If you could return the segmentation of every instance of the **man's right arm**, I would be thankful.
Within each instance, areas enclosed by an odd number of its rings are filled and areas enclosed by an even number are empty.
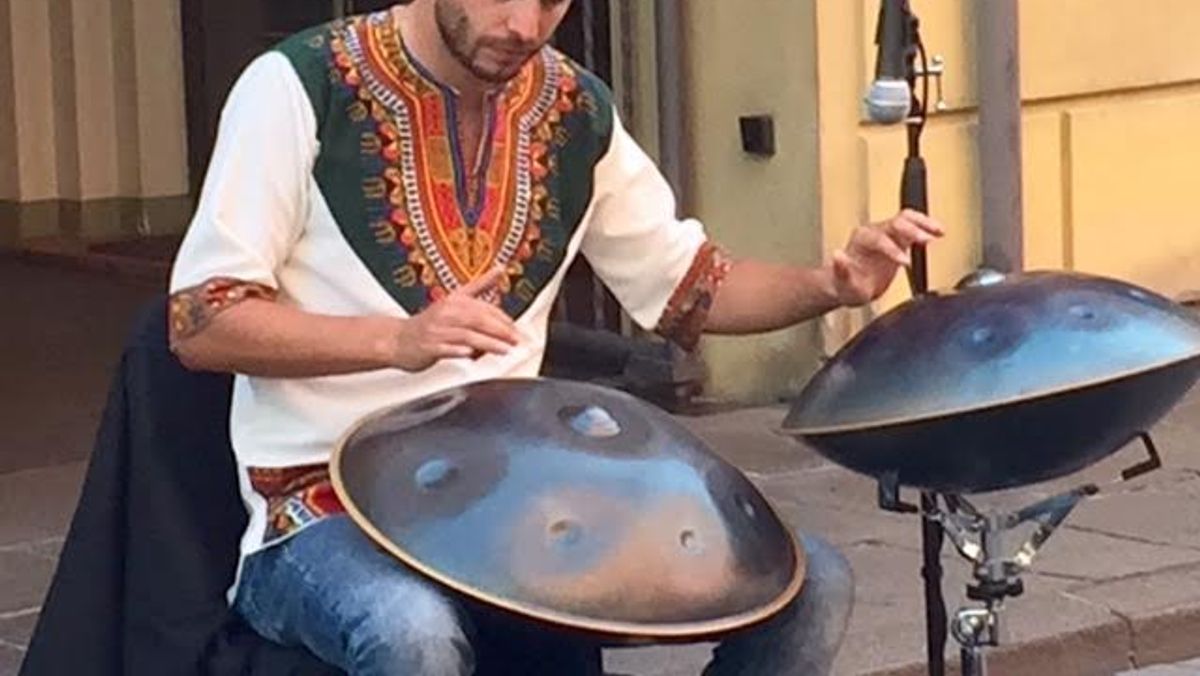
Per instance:
[[[271,300],[269,290],[243,284],[216,282],[172,295],[171,330],[172,349],[187,367],[198,370],[233,372],[272,378],[299,378],[328,376],[391,368],[419,373],[443,359],[478,357],[483,354],[504,354],[521,339],[511,319],[495,306],[479,298],[497,284],[502,273],[499,269],[461,288],[413,318],[379,317],[341,317],[313,314]]]
[[[398,365],[388,348],[396,342],[405,320],[382,317],[337,317],[316,315],[266,299],[248,298],[216,314],[182,320],[172,315],[172,349],[184,365],[195,370],[242,373],[249,375],[279,378],[315,377],[360,372]],[[198,290],[179,293],[171,299],[174,306],[190,302],[185,297],[203,292]]]

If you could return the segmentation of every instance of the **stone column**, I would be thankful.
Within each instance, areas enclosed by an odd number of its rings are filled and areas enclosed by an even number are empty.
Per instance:
[[[41,236],[63,236],[93,240],[178,231],[184,227],[190,207],[187,178],[182,51],[179,0],[0,0],[0,37],[7,38],[12,50],[0,53],[0,243]]]
[[[192,207],[188,192],[187,133],[180,1],[176,0],[131,0],[133,12],[133,31],[136,36],[136,103],[139,135],[138,162],[143,210],[142,228],[152,234],[178,231],[186,224]]]
[[[0,39],[4,40],[8,48],[0,48],[0,246],[10,245],[15,241],[18,233],[15,204],[19,197],[19,174],[17,157],[16,112],[13,71],[13,57],[11,41],[12,30],[8,0],[0,0]]]

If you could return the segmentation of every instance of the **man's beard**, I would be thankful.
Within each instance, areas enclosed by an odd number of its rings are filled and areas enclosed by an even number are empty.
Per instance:
[[[455,60],[479,80],[493,84],[504,84],[518,74],[524,65],[537,51],[522,43],[503,42],[499,43],[486,43],[481,39],[473,43],[469,18],[459,5],[451,0],[437,0],[435,4],[435,15],[437,26],[443,42]],[[501,69],[488,69],[478,63],[477,52],[483,46],[493,46],[503,51],[511,52],[528,51],[528,57],[513,67]]]

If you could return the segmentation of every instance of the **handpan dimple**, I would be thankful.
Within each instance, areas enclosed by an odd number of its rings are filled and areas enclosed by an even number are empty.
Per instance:
[[[951,339],[958,352],[945,355],[959,364],[975,364],[991,360],[997,360],[1018,349],[1029,334],[1029,322],[1023,309],[1009,305],[990,304],[972,315],[961,317],[950,325]]]
[[[679,539],[680,543],[683,548],[691,553],[698,553],[702,548],[701,542],[699,537],[695,531],[689,529],[681,532]]]
[[[574,520],[570,519],[562,519],[553,522],[548,529],[551,540],[554,545],[561,547],[566,547],[578,543],[583,536],[583,528],[581,524]]]
[[[598,406],[591,405],[589,406],[570,406],[563,409],[559,414],[575,432],[586,437],[597,439],[606,439],[618,436],[622,431],[620,425],[607,410]]]
[[[446,459],[438,458],[429,461],[420,466],[415,474],[415,482],[421,489],[429,491],[442,488],[455,479],[458,473],[458,468]]]
[[[1096,318],[1095,311],[1083,304],[1072,305],[1069,311],[1074,317],[1084,320],[1091,320]]]

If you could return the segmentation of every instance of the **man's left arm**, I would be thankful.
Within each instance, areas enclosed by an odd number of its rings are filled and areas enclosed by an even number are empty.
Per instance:
[[[911,264],[908,250],[915,244],[926,244],[943,233],[943,227],[928,216],[912,211],[904,211],[888,221],[855,229],[846,247],[834,252],[829,263],[819,267],[788,266],[747,259],[731,262],[714,297],[704,325],[704,332],[727,334],[757,333],[779,329],[812,319],[840,307],[863,305],[879,297],[889,286],[900,269]]]
[[[825,266],[807,268],[731,258],[725,250],[707,238],[700,222],[676,218],[674,194],[657,168],[615,118],[610,148],[597,166],[594,208],[582,245],[582,252],[634,320],[688,349],[694,348],[702,333],[746,334],[770,331],[808,320],[841,306],[862,305],[882,295],[900,268],[910,263],[908,249],[915,244],[925,244],[941,234],[942,227],[926,216],[908,210],[885,222],[856,228],[845,247],[834,252]]]

